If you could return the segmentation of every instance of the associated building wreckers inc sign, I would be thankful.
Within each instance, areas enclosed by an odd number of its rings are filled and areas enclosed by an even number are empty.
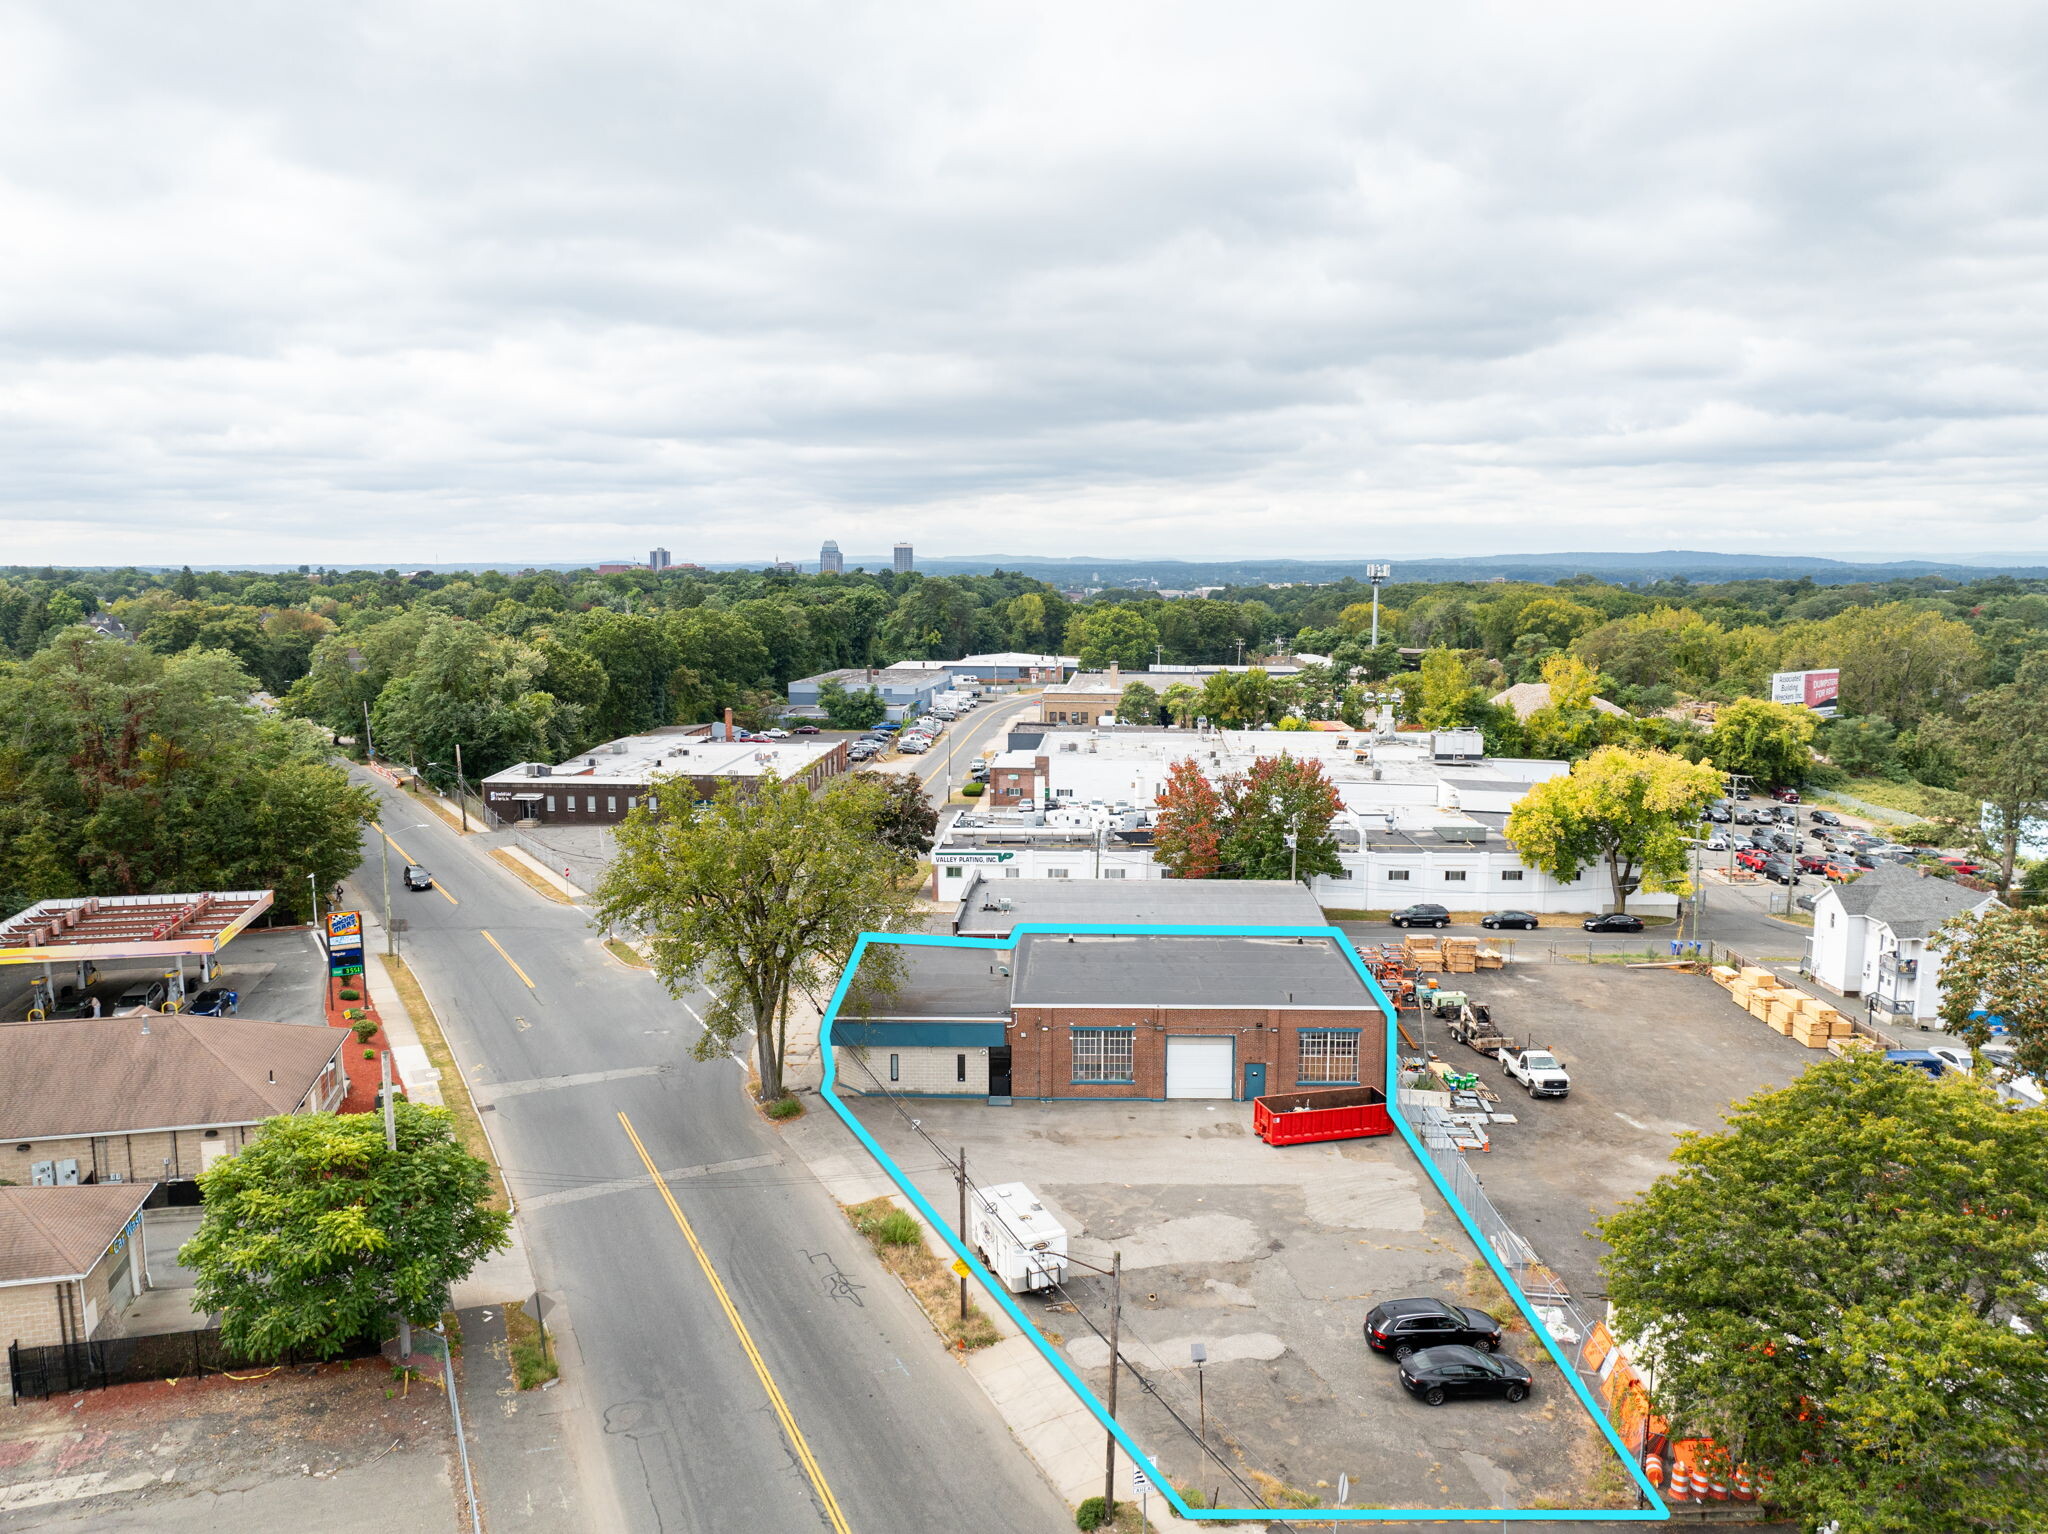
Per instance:
[[[1840,677],[1839,668],[1776,673],[1771,677],[1771,702],[1797,705],[1816,710],[1833,711],[1837,705]]]
[[[1008,851],[949,851],[939,850],[932,854],[934,863],[947,864],[1000,864],[1014,860],[1015,853]]]

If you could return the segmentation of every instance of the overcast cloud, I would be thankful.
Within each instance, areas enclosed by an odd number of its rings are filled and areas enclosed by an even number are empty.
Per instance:
[[[60,3],[0,8],[0,562],[557,560],[633,556],[660,542],[682,559],[813,558],[822,536],[860,554],[909,536],[924,553],[1358,557],[1602,548],[2048,555],[2048,15],[2038,3],[1605,5],[631,3]]]

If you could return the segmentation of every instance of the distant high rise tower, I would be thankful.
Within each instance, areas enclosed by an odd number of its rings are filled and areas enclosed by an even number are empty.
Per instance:
[[[649,560],[649,569],[658,572],[668,569],[672,564],[670,552],[666,549],[657,547],[651,550]]]
[[[820,555],[820,573],[844,573],[843,556],[835,540],[826,540],[822,545]]]
[[[908,573],[914,568],[913,545],[908,542],[899,541],[894,547],[894,569],[896,573]]]

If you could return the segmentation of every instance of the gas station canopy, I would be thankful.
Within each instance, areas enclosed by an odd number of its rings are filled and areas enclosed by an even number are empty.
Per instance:
[[[273,892],[264,890],[140,896],[108,896],[44,901],[0,923],[0,967],[33,963],[94,963],[215,955],[273,904]]]

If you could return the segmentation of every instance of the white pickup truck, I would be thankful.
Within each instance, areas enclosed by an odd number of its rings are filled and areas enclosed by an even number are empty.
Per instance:
[[[1567,1071],[1549,1050],[1541,1048],[1500,1048],[1495,1054],[1510,1077],[1525,1086],[1532,1097],[1566,1097],[1570,1089],[1570,1081]]]

